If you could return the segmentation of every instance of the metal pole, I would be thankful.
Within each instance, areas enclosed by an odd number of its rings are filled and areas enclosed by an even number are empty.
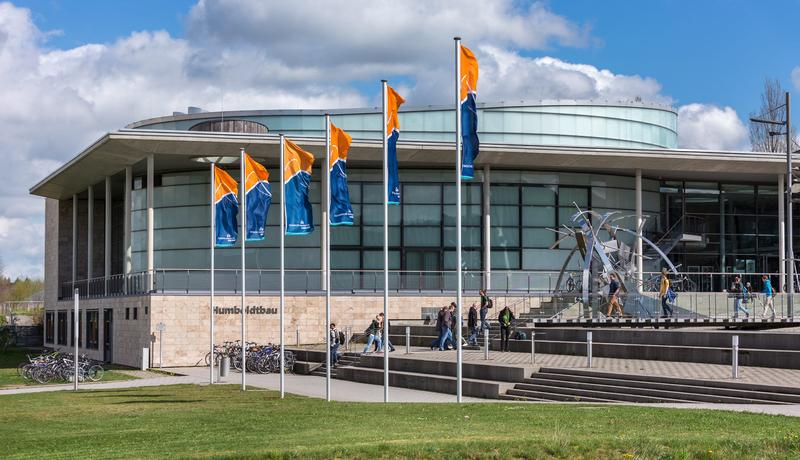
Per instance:
[[[240,217],[241,229],[240,233],[241,247],[241,269],[242,273],[241,280],[241,343],[242,347],[241,352],[241,387],[242,391],[246,391],[246,353],[247,349],[246,340],[246,269],[245,261],[246,247],[246,234],[247,230],[246,223],[246,176],[245,149],[241,147],[240,152]]]
[[[147,201],[147,225],[146,229],[147,247],[147,278],[146,282],[148,292],[152,291],[154,287],[154,196],[154,154],[147,155],[147,175],[146,179],[147,183],[147,193],[146,197]]]
[[[643,291],[642,287],[644,278],[643,273],[643,249],[642,232],[643,220],[642,211],[643,207],[642,202],[642,173],[641,169],[636,169],[635,174],[635,199],[636,227],[637,235],[635,253],[636,253],[637,293],[641,294]]]
[[[786,240],[788,268],[787,269],[788,286],[787,293],[787,314],[791,319],[793,316],[794,273],[795,263],[793,249],[793,213],[792,190],[793,177],[792,164],[791,111],[791,105],[790,94],[787,90],[785,94],[787,161],[786,192],[786,214],[787,242]]]
[[[296,346],[300,347],[300,328],[298,327],[296,327]]]
[[[456,249],[457,281],[456,296],[457,332],[456,336],[457,344],[456,390],[457,402],[462,402],[462,319],[462,253],[461,188],[461,156],[462,152],[461,133],[461,118],[460,101],[461,97],[460,72],[460,55],[461,41],[460,37],[454,37],[455,51],[455,72],[456,142],[455,168],[456,176]]]
[[[588,368],[592,368],[592,331],[587,331],[586,339],[587,353],[587,366]]]
[[[325,249],[325,264],[326,310],[326,341],[327,345],[326,350],[326,400],[331,402],[331,339],[330,335],[331,313],[330,262],[330,219],[331,197],[330,170],[330,151],[331,147],[330,140],[331,136],[330,121],[330,115],[326,113],[325,120],[326,125],[325,156],[325,161],[324,165],[325,169],[326,184],[325,197],[325,209],[327,212],[327,216],[324,220],[323,226]]]
[[[738,365],[739,345],[739,336],[735,334],[732,338],[732,379],[738,379],[739,375]]]
[[[210,165],[210,253],[210,300],[209,298],[210,328],[209,344],[210,350],[210,384],[214,384],[214,310],[215,282],[214,278],[215,268],[215,195],[216,188],[215,179],[215,169],[216,165],[212,162]]]
[[[535,362],[535,333],[536,335],[535,323],[533,323],[533,325],[531,329],[531,363],[534,364]]]
[[[406,350],[406,354],[410,354],[410,327],[406,325],[405,332]]]
[[[484,343],[484,358],[485,360],[489,360],[489,338],[488,329],[483,329]]]
[[[76,287],[74,290],[74,316],[73,325],[74,349],[74,378],[73,376],[74,383],[73,387],[74,391],[78,391],[79,363],[79,291]]]
[[[285,179],[285,139],[283,134],[280,134],[280,182],[281,186],[280,227],[279,250],[280,248],[280,288],[279,313],[280,359],[280,397],[284,399],[285,393],[285,383],[284,320],[285,298],[285,254],[284,254],[286,218]]]
[[[161,369],[163,366],[163,330],[159,330],[159,368]]]
[[[383,243],[384,255],[384,324],[388,323],[389,287],[388,260],[388,201],[389,197],[388,188],[388,140],[387,135],[392,134],[386,132],[388,121],[387,80],[382,80],[383,132],[383,190],[384,194],[383,205],[383,215],[384,239]],[[387,344],[388,342],[388,328],[384,327],[384,402],[389,402],[389,357]]]

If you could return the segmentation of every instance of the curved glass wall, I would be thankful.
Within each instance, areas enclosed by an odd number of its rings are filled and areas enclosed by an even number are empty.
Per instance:
[[[667,109],[644,106],[623,106],[592,104],[553,104],[549,105],[492,106],[478,107],[478,119],[479,135],[482,142],[522,145],[538,145],[633,148],[677,148],[677,113]],[[453,109],[408,109],[400,113],[401,139],[412,141],[452,141],[455,129]],[[291,136],[324,136],[324,115],[302,111],[283,111],[273,114],[265,110],[263,115],[235,116],[241,120],[249,120],[267,126],[270,132],[279,132]],[[355,139],[380,139],[380,114],[372,110],[349,110],[345,113],[332,112],[332,121],[350,133]],[[205,120],[213,121],[218,115],[208,113],[208,118],[194,118],[187,120],[164,121],[140,126],[140,128],[157,129],[187,130]]]

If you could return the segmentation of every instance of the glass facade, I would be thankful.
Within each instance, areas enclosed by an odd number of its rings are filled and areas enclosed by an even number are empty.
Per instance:
[[[593,147],[643,148],[677,148],[677,113],[670,109],[656,106],[577,103],[563,103],[510,106],[478,105],[478,126],[481,142],[527,145],[543,145]],[[439,141],[452,142],[455,129],[454,112],[451,108],[410,109],[400,112],[401,139],[411,141]],[[252,122],[265,126],[268,131],[274,133],[280,132],[289,136],[324,136],[324,111],[286,111],[269,111],[241,116],[225,113],[226,117],[236,118],[225,123]],[[381,114],[373,109],[359,110],[331,111],[333,123],[350,133],[354,139],[381,139]],[[136,124],[136,128],[180,130],[196,129],[198,123],[209,122],[219,118],[218,114],[208,113],[202,118],[169,121],[143,122]]]

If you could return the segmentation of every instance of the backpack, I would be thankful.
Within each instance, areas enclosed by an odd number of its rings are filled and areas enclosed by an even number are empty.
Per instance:
[[[747,304],[749,300],[749,292],[745,286],[742,286],[742,303]]]
[[[345,342],[345,335],[343,331],[339,331],[338,334],[338,340],[339,344],[344,344]]]
[[[677,298],[677,295],[674,290],[670,287],[667,290],[666,296],[669,303],[674,303]]]

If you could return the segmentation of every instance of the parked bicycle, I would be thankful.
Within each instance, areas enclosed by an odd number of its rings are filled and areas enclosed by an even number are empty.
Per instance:
[[[24,380],[31,380],[41,384],[61,381],[72,382],[75,376],[75,359],[73,354],[57,352],[47,352],[37,356],[27,356],[28,361],[20,363],[17,368],[18,373]],[[79,355],[78,360],[78,381],[82,382],[87,380],[94,382],[100,381],[104,377],[105,369],[97,362],[89,359],[84,355]]]
[[[263,374],[280,371],[280,345],[271,344],[261,345],[254,342],[247,342],[247,347],[245,353],[246,367],[247,372]],[[220,345],[215,345],[213,354],[215,366],[219,366],[223,356],[227,356],[230,361],[230,365],[234,370],[242,370],[242,350],[241,341],[227,341]],[[292,351],[284,350],[284,368],[286,372],[293,372],[296,357]],[[211,361],[211,351],[205,355],[205,362],[208,366]]]

